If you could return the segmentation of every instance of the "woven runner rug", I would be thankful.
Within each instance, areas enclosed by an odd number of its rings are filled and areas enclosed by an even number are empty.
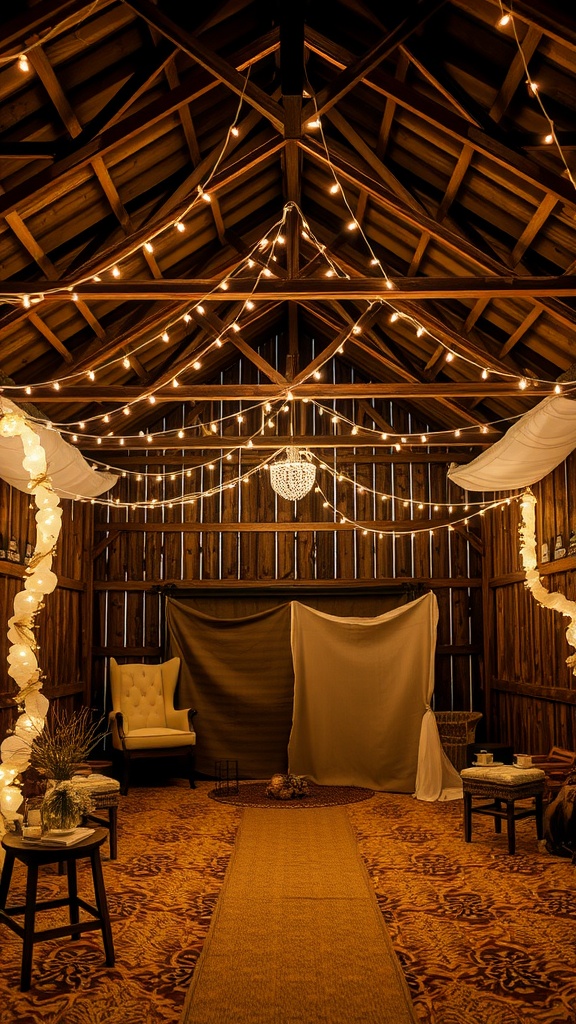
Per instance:
[[[245,808],[236,843],[206,941],[187,994],[180,1024],[288,1024],[414,1024],[418,1019],[413,1010],[411,999],[364,867],[359,856],[355,837],[344,807],[302,809],[296,814],[271,814],[267,809]]]

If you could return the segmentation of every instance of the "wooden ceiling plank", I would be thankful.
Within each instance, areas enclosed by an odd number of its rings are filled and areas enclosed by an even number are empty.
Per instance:
[[[212,194],[210,205],[210,208],[214,222],[219,241],[224,245],[226,240],[226,231],[219,201],[216,194]]]
[[[397,375],[399,379],[408,382],[417,382],[417,378],[398,357],[392,354],[388,346],[384,344],[371,328],[371,324],[377,319],[377,307],[373,307],[375,316],[371,318],[366,317],[366,323],[362,325],[362,334],[349,336],[348,340],[352,346],[362,350],[387,370]],[[464,408],[445,399],[441,399],[440,404],[451,413],[457,415],[461,422],[465,422],[471,425],[479,425],[479,418],[472,415]],[[370,347],[363,338],[371,342],[374,347]]]
[[[430,240],[430,234],[427,232],[423,232],[419,240],[407,272],[407,277],[415,276],[419,268],[420,264]]]
[[[521,338],[540,316],[541,308],[534,307],[501,348],[498,357],[503,358],[508,354]]]
[[[85,19],[87,12],[87,6],[85,0],[42,0],[42,4],[37,4],[19,11],[16,17],[2,25],[2,40],[3,54],[13,48],[22,49],[22,40],[32,32],[39,33],[48,29],[54,31],[55,25],[60,25],[69,28],[74,25],[76,15],[78,23]],[[99,11],[110,5],[116,0],[102,0],[98,5]]]
[[[529,25],[534,25],[543,33],[564,46],[576,52],[576,30],[574,24],[574,19],[569,7],[556,5],[549,0],[515,0],[513,7],[513,16]],[[457,7],[468,12],[474,16],[477,12],[477,0],[455,0]],[[494,24],[501,16],[503,11],[499,0],[487,0],[494,8]]]
[[[350,180],[359,189],[365,188],[377,203],[404,218],[418,230],[428,230],[437,241],[455,249],[462,258],[473,262],[483,269],[492,271],[496,274],[508,276],[510,272],[510,267],[486,254],[461,237],[437,224],[433,219],[420,214],[417,219],[409,209],[399,207],[397,202],[390,194],[383,191],[356,168],[351,169],[349,165],[342,162],[341,156],[334,150],[331,155],[331,163],[337,170],[339,175]],[[566,307],[549,299],[543,303],[547,312],[560,323],[573,327],[576,323],[576,316]],[[315,147],[313,151],[320,162],[325,163],[324,153]],[[305,150],[310,149],[310,140],[306,140],[301,143]]]
[[[418,232],[427,230],[434,239],[454,252],[465,261],[473,263],[480,269],[498,274],[510,273],[510,269],[475,246],[454,231],[439,224],[434,218],[427,216],[425,212],[413,209],[413,205],[403,204],[392,192],[387,190],[344,157],[342,150],[334,147],[330,155],[330,163],[335,169],[340,177],[350,182],[359,189],[364,188],[380,207],[399,217]],[[305,152],[324,166],[328,166],[328,160],[322,148],[309,139],[303,139],[301,145]]]
[[[408,38],[445,4],[448,0],[418,0],[407,5],[408,13],[397,27],[390,32],[374,47],[360,58],[349,62],[345,69],[338,75],[335,81],[319,92],[314,101],[306,105],[303,111],[303,124],[312,119],[320,117],[329,110],[344,96],[348,93],[384,60],[394,49]]]
[[[38,243],[29,230],[20,216],[16,211],[12,211],[5,218],[10,227],[22,245],[33,258],[47,278],[53,281],[58,279],[59,275],[57,269]],[[30,287],[30,282],[25,290],[28,291]]]
[[[195,309],[191,309],[191,315],[193,319],[213,335],[217,335],[227,332],[226,339],[232,344],[272,382],[280,385],[287,384],[286,378],[274,367],[245,341],[241,332],[229,331],[229,326],[212,312],[201,314]]]
[[[513,249],[512,256],[512,261],[513,265],[517,265],[556,206],[558,201],[555,196],[549,195],[544,197]]]
[[[537,48],[542,38],[542,32],[531,25],[520,44],[521,50],[516,52],[512,61],[505,79],[488,114],[496,123],[500,121],[507,109],[519,85],[525,81],[526,71],[524,65],[529,63]]]
[[[456,196],[471,162],[473,151],[472,146],[464,145],[461,150],[443,198],[438,209],[436,217],[439,223],[444,220]]]
[[[121,225],[128,234],[131,227],[129,215],[122,202],[108,170],[102,158],[98,156],[91,161],[93,169],[114,214]]]
[[[381,160],[376,156],[372,148],[366,144],[360,135],[337,110],[332,109],[327,113],[331,121],[353,147],[356,151],[377,174],[394,195],[398,196],[400,200],[415,211],[425,212],[423,207]]]
[[[378,68],[363,80],[366,86],[389,98],[436,129],[443,131],[463,145],[468,144],[476,151],[489,159],[493,159],[512,174],[516,174],[530,184],[555,195],[574,209],[576,205],[576,194],[570,181],[524,155],[507,146],[501,141],[462,117]],[[336,48],[332,42],[319,34],[307,31],[307,43],[322,58],[344,67],[354,60],[354,56],[341,47]]]
[[[396,109],[396,105],[393,99],[386,99],[385,104],[384,113],[382,119],[378,136],[375,152],[380,161],[383,161],[387,148]],[[395,73],[397,78],[401,81],[405,81],[409,65],[409,60],[405,51],[402,48],[399,52]]]
[[[30,311],[28,317],[29,323],[35,327],[64,360],[69,365],[74,362],[73,356],[66,347],[36,312]]]
[[[162,10],[146,0],[123,0],[129,7],[217,79],[253,107],[272,124],[277,131],[283,134],[283,119],[281,107],[251,81],[246,78],[218,54],[204,45],[197,37],[188,32],[181,26],[174,23]]]
[[[351,330],[351,324],[346,324],[329,344],[294,377],[293,384],[296,385],[307,380],[329,360],[334,356],[350,336]],[[379,310],[376,306],[372,306],[356,321],[357,325],[363,329],[367,328],[379,315]]]
[[[39,172],[0,197],[0,217],[10,210],[25,206],[28,211],[40,209],[46,198],[46,193],[56,188],[64,190],[67,179],[84,167],[97,155],[104,157],[118,146],[122,146],[163,119],[176,114],[181,106],[189,104],[214,88],[216,83],[202,72],[203,81],[198,85],[198,75],[194,75],[181,86],[166,95],[154,100],[149,104],[99,133],[97,137],[84,138],[84,133],[75,141],[76,145],[69,144],[63,147],[62,155],[51,168]],[[261,50],[254,45],[251,51],[255,60],[261,56]],[[233,137],[229,142],[230,147],[236,142]]]
[[[463,329],[464,333],[468,333],[473,327],[489,304],[491,298],[479,298],[474,304],[463,325]]]
[[[193,165],[195,166],[201,161],[201,154],[190,109],[187,105],[180,108],[178,113]],[[181,84],[174,57],[178,51],[173,49],[170,60],[166,62],[163,69],[166,79],[171,90],[177,88]],[[151,37],[161,49],[166,43],[165,39],[151,27]]]
[[[120,87],[114,95],[96,115],[84,125],[76,141],[79,148],[88,144],[112,126],[120,119],[143,97],[160,73],[172,63],[175,52],[174,47],[163,40],[162,45],[145,56],[136,69]],[[72,150],[68,144],[60,143],[57,154],[59,159],[65,158]]]
[[[27,41],[27,45],[34,44],[28,51],[28,59],[36,74],[43,85],[70,136],[75,139],[82,131],[82,126],[70,104],[51,64],[42,48],[38,43],[39,36],[32,36]]]
[[[52,281],[58,281],[59,273],[54,265],[38,244],[16,211],[13,211],[6,216],[6,220],[22,244],[34,258],[46,276]],[[86,304],[82,299],[78,298],[76,305],[79,312],[92,328],[98,337],[104,339],[105,333],[95,316],[91,312]],[[69,299],[71,298],[72,286],[69,290]]]

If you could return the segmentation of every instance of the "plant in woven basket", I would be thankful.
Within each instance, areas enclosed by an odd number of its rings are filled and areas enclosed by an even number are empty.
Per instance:
[[[91,708],[83,708],[79,711],[69,713],[54,711],[50,720],[46,722],[43,729],[35,738],[32,744],[29,761],[31,767],[35,769],[47,778],[59,781],[70,779],[79,766],[98,743],[105,731],[101,729],[102,719],[94,722]]]
[[[290,773],[286,774],[278,774],[273,775],[265,791],[267,796],[273,799],[282,800],[288,800],[297,797],[303,797],[309,794],[309,790],[308,783],[305,776],[298,776]]]

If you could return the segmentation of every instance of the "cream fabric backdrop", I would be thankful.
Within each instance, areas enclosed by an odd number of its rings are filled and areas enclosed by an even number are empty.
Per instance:
[[[442,750],[434,715],[430,708],[434,682],[434,661],[438,608],[435,595],[431,593],[375,618],[342,618],[313,610],[297,602],[292,603],[292,653],[295,677],[293,722],[288,748],[289,770],[323,785],[356,785],[381,791],[413,793],[419,800],[454,799],[462,796],[461,779]]]

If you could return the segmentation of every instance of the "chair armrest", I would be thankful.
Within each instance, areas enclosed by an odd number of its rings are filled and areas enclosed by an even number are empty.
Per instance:
[[[194,733],[193,718],[197,712],[190,709],[172,709],[167,715],[167,723],[168,727],[184,731],[188,730]]]
[[[111,711],[109,715],[109,724],[113,737],[115,732],[122,743],[125,739],[124,720],[122,712],[118,711]]]

